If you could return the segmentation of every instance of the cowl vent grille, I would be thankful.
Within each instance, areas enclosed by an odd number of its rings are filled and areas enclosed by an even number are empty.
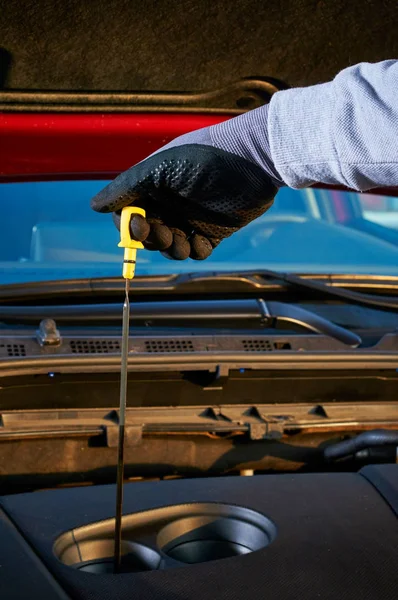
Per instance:
[[[268,352],[276,350],[291,350],[292,348],[291,343],[284,341],[272,342],[267,339],[263,339],[256,338],[252,339],[248,339],[242,340],[242,345],[245,352]]]
[[[192,341],[188,340],[146,340],[145,343],[145,348],[147,352],[152,353],[161,353],[184,352],[194,352],[194,347]]]
[[[274,346],[269,340],[265,339],[246,339],[242,341],[243,349],[247,352],[269,352],[274,350]]]
[[[10,343],[8,344],[0,344],[0,346],[1,354],[5,354],[9,357],[25,357],[26,355],[26,348],[24,344],[14,343]]]
[[[117,340],[71,340],[70,343],[71,352],[81,354],[97,354],[116,353],[120,352],[120,342]]]

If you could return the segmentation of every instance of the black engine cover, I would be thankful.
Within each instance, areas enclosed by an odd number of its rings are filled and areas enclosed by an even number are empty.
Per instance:
[[[70,597],[84,600],[127,599],[202,600],[206,599],[229,600],[276,598],[283,600],[311,599],[368,600],[394,600],[398,595],[398,465],[368,466],[357,474],[311,474],[216,478],[157,482],[130,483],[125,486],[124,514],[177,505],[196,503],[221,503],[253,510],[264,515],[274,523],[276,530],[273,541],[263,549],[230,558],[137,573],[111,574],[95,574],[83,572],[60,562],[54,552],[54,543],[63,533],[87,524],[111,518],[114,514],[115,486],[58,490],[3,497],[0,501],[4,511],[0,543],[0,587],[4,598],[62,598],[59,583]]]

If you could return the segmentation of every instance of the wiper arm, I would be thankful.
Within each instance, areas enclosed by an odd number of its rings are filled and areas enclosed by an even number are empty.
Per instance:
[[[280,322],[287,323],[293,326],[296,325],[303,327],[311,331],[331,337],[351,347],[358,347],[362,342],[361,338],[356,334],[321,317],[315,313],[306,310],[298,306],[279,302],[265,302],[260,300],[261,305],[269,312],[266,318],[273,318]]]
[[[394,297],[388,298],[383,298],[377,295],[366,294],[340,288],[336,288],[314,279],[308,279],[298,275],[269,270],[260,270],[258,271],[226,272],[202,273],[195,273],[185,277],[181,276],[179,283],[180,287],[189,284],[198,284],[202,282],[208,285],[211,281],[218,282],[241,283],[243,292],[243,286],[260,291],[264,285],[264,281],[269,279],[282,281],[296,288],[318,292],[327,297],[332,298],[338,298],[354,304],[378,308],[394,312],[398,312],[398,298]]]
[[[140,303],[136,302],[131,304],[131,318],[135,325],[143,325],[192,326],[193,322],[211,327],[238,323],[247,327],[269,328],[281,323],[288,323],[291,329],[304,329],[333,338],[351,347],[356,347],[361,344],[361,338],[354,333],[314,313],[294,305],[277,302],[267,302],[262,299],[248,299],[246,300],[149,302]],[[42,319],[49,318],[54,319],[58,324],[75,322],[91,323],[120,321],[121,304],[96,304],[92,305],[43,306],[0,306],[0,319],[7,322],[28,323],[38,324]]]
[[[335,288],[314,279],[307,279],[291,273],[281,273],[268,270],[262,272],[263,276],[268,277],[274,277],[286,282],[294,286],[320,292],[331,297],[340,298],[352,303],[360,305],[386,309],[394,312],[398,311],[398,298],[382,298],[376,295],[366,294],[340,288]]]
[[[311,291],[329,298],[340,299],[350,303],[394,312],[398,312],[398,297],[383,297],[334,287],[319,281],[290,273],[286,273],[268,270],[234,272],[226,271],[202,272],[174,275],[137,276],[134,281],[134,287],[130,292],[137,295],[160,294],[172,295],[177,294],[212,294],[255,293],[260,296],[270,291],[270,280],[283,282],[298,289]],[[124,283],[122,278],[105,278],[66,280],[17,284],[0,285],[0,305],[12,301],[26,301],[45,299],[55,300],[65,296],[69,299],[81,297],[91,297],[95,298],[113,295],[121,297],[124,291]]]

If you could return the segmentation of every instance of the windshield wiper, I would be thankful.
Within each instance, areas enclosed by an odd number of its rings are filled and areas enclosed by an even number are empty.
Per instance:
[[[242,300],[220,300],[160,302],[131,303],[131,318],[135,325],[168,326],[192,326],[194,322],[211,327],[223,325],[232,327],[236,323],[264,328],[272,328],[280,324],[288,324],[290,329],[305,330],[331,337],[351,347],[358,347],[362,341],[358,335],[312,312],[292,304],[277,302],[267,302],[261,298]],[[43,319],[52,319],[58,323],[77,323],[120,322],[121,304],[100,304],[88,305],[31,306],[0,306],[0,319],[7,322],[28,323],[37,323]]]
[[[297,275],[290,273],[279,273],[272,271],[264,271],[262,276],[273,277],[278,277],[283,281],[297,287],[304,288],[309,290],[318,291],[331,297],[340,298],[352,303],[367,306],[381,308],[394,311],[398,311],[398,298],[394,297],[388,298],[382,298],[377,295],[366,294],[345,289],[332,287],[319,281],[312,279],[305,279]]]
[[[179,277],[178,284],[176,281],[176,290],[188,284],[199,286],[200,283],[208,285],[212,282],[219,284],[223,281],[230,285],[237,284],[241,284],[241,291],[243,291],[243,286],[257,290],[261,293],[268,280],[282,281],[293,287],[304,290],[308,290],[319,293],[325,297],[342,299],[348,302],[360,305],[396,312],[398,311],[398,297],[384,298],[378,295],[366,294],[345,289],[333,287],[320,281],[314,279],[310,279],[291,273],[286,273],[269,270],[260,270],[258,271],[224,272],[216,272],[196,273]]]
[[[358,292],[332,286],[320,281],[290,273],[285,273],[268,270],[234,272],[228,271],[201,272],[175,275],[136,276],[131,293],[137,295],[161,294],[168,295],[213,294],[255,293],[261,297],[272,289],[270,282],[282,282],[293,288],[310,291],[325,298],[339,299],[350,303],[394,312],[398,312],[398,297],[386,297]],[[18,284],[11,284],[0,286],[0,304],[15,301],[29,302],[33,300],[46,299],[56,300],[67,295],[68,299],[83,297],[100,297],[123,294],[124,284],[122,278],[105,278],[64,280]]]

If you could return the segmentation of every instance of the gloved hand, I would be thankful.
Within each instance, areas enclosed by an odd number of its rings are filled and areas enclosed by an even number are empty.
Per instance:
[[[189,257],[200,260],[208,257],[213,249],[223,240],[261,215],[271,206],[278,187],[283,184],[273,165],[270,155],[267,128],[268,105],[217,125],[192,132],[179,137],[143,161],[120,175],[92,199],[91,205],[94,210],[104,213],[113,212],[115,224],[119,228],[121,208],[133,204],[146,209],[147,219],[137,216],[132,219],[130,226],[132,238],[142,242],[147,249],[160,251],[169,258],[181,260]]]

